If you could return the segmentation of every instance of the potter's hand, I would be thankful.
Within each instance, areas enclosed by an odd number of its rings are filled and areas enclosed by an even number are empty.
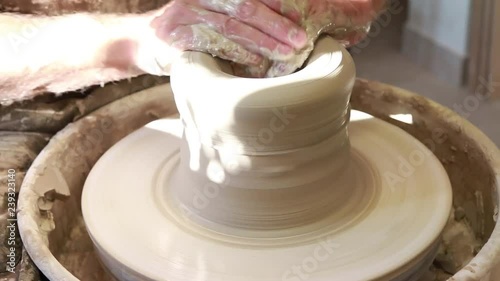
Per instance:
[[[314,48],[314,43],[320,34],[325,33],[331,34],[334,38],[347,46],[357,43],[368,34],[371,21],[375,18],[382,9],[386,0],[277,0],[281,2],[281,9],[285,15],[299,15],[299,22],[306,30],[308,37],[308,41],[305,47],[297,52],[295,56],[291,59],[279,60],[274,60],[266,71],[265,76],[270,77],[280,76],[290,74],[303,65]]]
[[[346,45],[351,45],[357,43],[366,36],[371,23],[378,15],[384,7],[386,0],[308,0],[309,3],[306,12],[304,16],[310,25],[319,32],[324,32],[329,33]]]
[[[296,49],[303,47],[306,41],[306,33],[294,22],[275,11],[277,1],[271,0],[174,0],[158,13],[150,25],[155,29],[156,36],[171,46],[179,50],[191,50],[207,52],[222,58],[246,65],[259,65],[264,58],[275,59],[285,59],[290,57]]]

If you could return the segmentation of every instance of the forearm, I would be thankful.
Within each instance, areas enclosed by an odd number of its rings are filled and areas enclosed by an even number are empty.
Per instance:
[[[37,17],[8,14],[1,14],[0,20],[0,101],[5,104],[13,100],[20,100],[30,98],[41,92],[61,93],[67,91],[83,88],[88,86],[126,78],[138,75],[145,71],[152,72],[139,60],[144,60],[145,47],[148,40],[153,41],[154,32],[149,26],[149,17],[142,15],[102,15],[78,14],[56,17]]]

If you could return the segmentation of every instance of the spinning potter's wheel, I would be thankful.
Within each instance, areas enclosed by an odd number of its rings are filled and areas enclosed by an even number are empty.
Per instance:
[[[306,67],[301,71],[284,77],[265,79],[248,79],[231,76],[226,65],[204,54],[187,53],[172,71],[172,86],[182,121],[174,117],[153,122],[125,138],[104,154],[91,171],[83,190],[82,209],[86,226],[104,264],[118,280],[206,280],[210,281],[291,280],[416,280],[432,261],[451,207],[451,187],[443,167],[426,147],[400,129],[363,113],[349,110],[348,102],[354,79],[354,68],[349,54],[331,38],[319,42]]]

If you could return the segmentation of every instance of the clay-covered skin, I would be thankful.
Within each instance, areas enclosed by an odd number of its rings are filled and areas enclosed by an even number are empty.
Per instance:
[[[382,8],[385,0],[262,0],[258,1],[230,0],[221,1],[203,0],[175,0],[166,7],[162,14],[155,18],[152,23],[158,37],[179,50],[191,50],[207,52],[225,59],[235,62],[235,73],[240,76],[259,77],[272,77],[286,75],[301,67],[314,47],[314,43],[320,34],[329,33],[346,45],[355,44],[368,33],[370,23]]]
[[[162,14],[155,18],[152,23],[158,37],[180,50],[191,50],[207,52],[225,59],[246,65],[260,65],[265,57],[277,59],[288,59],[294,54],[294,50],[302,48],[306,42],[306,33],[297,23],[279,14],[279,11],[272,10],[264,1],[227,0],[223,1],[203,0],[174,0],[164,10]]]
[[[0,104],[6,105],[16,101],[25,100],[46,92],[59,94],[95,85],[132,77],[145,73],[157,75],[169,75],[169,68],[183,50],[193,50],[207,52],[244,66],[235,68],[238,75],[256,77],[270,77],[286,75],[300,67],[307,58],[319,33],[326,32],[333,33],[336,39],[350,43],[354,42],[367,32],[367,25],[381,7],[382,0],[226,0],[222,1],[196,0],[175,0],[166,6],[162,6],[166,0],[109,1],[91,0],[44,0],[20,1],[0,0],[0,14],[0,41],[8,43],[0,45]],[[20,15],[12,12],[28,13],[37,15]]]
[[[356,0],[352,1],[334,0],[325,1],[323,0],[313,0],[309,1],[297,0],[287,0],[283,2],[281,10],[285,15],[300,15],[298,22],[306,31],[308,39],[306,45],[295,53],[291,58],[283,60],[271,57],[270,67],[263,72],[250,68],[246,68],[246,76],[260,76],[273,77],[286,75],[293,72],[304,64],[314,47],[315,40],[322,34],[326,33],[332,36],[346,46],[349,46],[357,43],[368,33],[371,22],[382,9],[385,2],[384,0]]]

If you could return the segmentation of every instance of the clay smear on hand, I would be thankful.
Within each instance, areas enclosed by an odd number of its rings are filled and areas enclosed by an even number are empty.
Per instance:
[[[234,65],[235,74],[246,77],[276,77],[291,74],[301,67],[305,62],[314,48],[314,44],[321,34],[326,33],[333,37],[346,46],[347,46],[367,34],[370,26],[369,19],[361,19],[357,16],[361,7],[357,7],[352,4],[347,4],[343,2],[327,1],[284,0],[282,3],[281,13],[292,18],[298,18],[297,21],[306,31],[308,39],[306,45],[292,56],[286,59],[281,59],[272,55],[259,66]],[[295,34],[292,29],[288,36],[293,38]]]

